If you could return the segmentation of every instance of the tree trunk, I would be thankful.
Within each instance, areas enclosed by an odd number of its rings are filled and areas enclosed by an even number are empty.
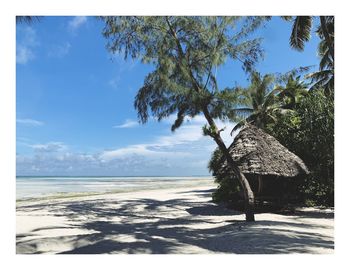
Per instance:
[[[210,126],[214,131],[211,135],[224,155],[226,159],[228,164],[238,178],[244,193],[246,221],[255,221],[254,212],[254,195],[252,191],[248,181],[238,167],[232,158],[222,139],[220,135],[220,131],[218,130],[216,125],[208,110],[207,105],[203,105],[202,109],[205,116]],[[165,18],[171,34],[173,37],[177,45],[177,49],[180,59],[186,61],[179,39],[177,37],[176,32],[173,28],[167,16]],[[185,66],[182,61],[181,65],[182,65],[186,68],[190,77],[193,88],[197,93],[203,92],[193,74],[188,62]]]
[[[232,157],[229,152],[225,145],[224,144],[225,148],[220,147],[221,150],[226,158],[228,164],[238,177],[239,181],[244,192],[245,209],[246,221],[255,221],[254,210],[255,200],[253,191],[251,189],[249,182],[233,160]]]
[[[215,123],[211,117],[207,109],[204,109],[204,114],[209,124],[216,131],[212,135],[212,137],[215,141],[223,154],[226,160],[228,165],[232,170],[237,177],[240,183],[244,193],[245,209],[246,221],[255,221],[254,210],[254,205],[255,203],[254,198],[254,194],[252,190],[248,181],[235,162],[232,157],[223,141],[217,128]]]

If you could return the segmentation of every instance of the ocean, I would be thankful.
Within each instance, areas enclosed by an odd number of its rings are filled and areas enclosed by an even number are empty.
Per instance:
[[[92,195],[98,194],[127,192],[157,189],[165,189],[179,187],[201,186],[213,184],[215,180],[210,176],[201,176],[197,177],[16,177],[16,201],[37,199],[66,197]]]

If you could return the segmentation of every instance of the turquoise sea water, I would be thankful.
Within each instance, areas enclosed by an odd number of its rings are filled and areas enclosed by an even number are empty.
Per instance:
[[[84,195],[105,193],[139,191],[137,190],[160,189],[164,189],[178,187],[200,186],[213,184],[213,178],[211,177],[199,176],[201,177],[16,177],[16,199],[21,200],[50,197],[61,197],[77,195]]]

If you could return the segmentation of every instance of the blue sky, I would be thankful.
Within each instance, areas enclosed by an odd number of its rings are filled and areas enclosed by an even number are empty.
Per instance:
[[[125,61],[121,56],[109,54],[105,47],[106,41],[101,34],[103,23],[91,17],[45,17],[39,22],[31,25],[17,24],[16,45],[16,141],[17,175],[141,175],[209,175],[207,164],[215,145],[210,139],[201,135],[201,128],[205,123],[204,118],[200,116],[190,120],[173,134],[170,130],[173,117],[160,123],[152,121],[144,125],[137,124],[137,115],[133,105],[133,100],[145,77],[152,68],[135,61]],[[318,60],[316,52],[318,41],[314,35],[303,52],[294,51],[289,46],[289,36],[292,25],[276,17],[255,34],[264,38],[262,45],[265,51],[265,59],[256,66],[261,73],[285,72],[295,67],[313,65],[317,68]],[[237,63],[229,62],[219,69],[217,74],[220,87],[232,86],[236,83],[243,86],[247,84],[247,77]],[[219,126],[228,127],[223,135],[227,145],[233,141],[228,133],[234,124],[219,122]]]

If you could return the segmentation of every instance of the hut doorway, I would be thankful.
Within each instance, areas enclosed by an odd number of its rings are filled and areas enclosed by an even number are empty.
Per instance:
[[[255,199],[258,206],[269,205],[281,205],[283,200],[283,195],[285,191],[283,186],[284,181],[279,176],[271,175],[267,175],[247,174],[246,176],[250,184],[255,195]]]

